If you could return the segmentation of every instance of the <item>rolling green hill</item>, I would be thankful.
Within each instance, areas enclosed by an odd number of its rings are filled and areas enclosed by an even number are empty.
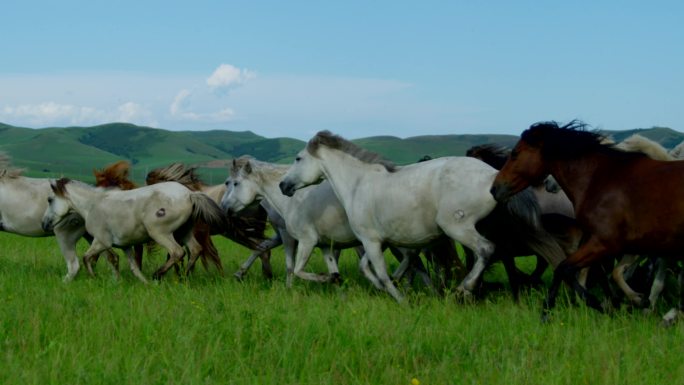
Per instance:
[[[237,132],[220,130],[204,131],[170,131],[121,123],[113,123],[90,127],[56,127],[37,129],[18,127],[0,123],[0,150],[12,155],[14,164],[27,169],[26,175],[45,177],[67,176],[92,182],[92,168],[100,168],[121,159],[127,159],[134,165],[132,178],[141,183],[149,170],[175,162],[181,162],[198,166],[207,183],[219,183],[225,179],[227,162],[234,157],[249,154],[261,160],[278,163],[290,163],[296,153],[304,147],[305,141],[289,138],[266,138],[249,131]],[[469,147],[489,142],[511,147],[516,142],[517,135],[477,135],[429,135],[401,138],[390,136],[376,136],[354,140],[358,145],[381,154],[388,159],[400,164],[412,163],[425,155],[435,157],[451,155],[463,155]],[[670,148],[684,140],[684,134],[665,127],[619,131],[603,131],[618,141],[634,133],[639,133]]]

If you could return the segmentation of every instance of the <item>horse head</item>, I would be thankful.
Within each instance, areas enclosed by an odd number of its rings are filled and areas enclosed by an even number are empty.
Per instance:
[[[68,199],[67,184],[71,181],[66,178],[62,178],[51,182],[50,184],[53,194],[48,197],[48,205],[42,219],[41,226],[44,231],[49,232],[53,230],[55,226],[59,224],[69,213],[72,208]]]

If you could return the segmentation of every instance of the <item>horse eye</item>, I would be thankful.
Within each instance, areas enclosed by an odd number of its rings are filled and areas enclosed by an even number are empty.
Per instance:
[[[299,157],[298,155],[295,159],[295,162],[299,162],[301,159],[300,155]]]
[[[52,197],[48,197],[47,200],[49,204],[52,204],[53,200],[53,199]]]
[[[235,181],[234,183],[233,181],[233,186],[238,186],[239,184],[239,182]]]

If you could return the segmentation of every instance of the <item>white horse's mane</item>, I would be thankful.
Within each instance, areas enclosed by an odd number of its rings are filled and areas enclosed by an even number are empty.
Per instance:
[[[625,151],[636,152],[640,152],[648,156],[653,159],[665,161],[669,161],[674,160],[673,156],[660,144],[639,134],[633,134],[614,147]]]
[[[329,148],[338,150],[346,153],[365,163],[374,164],[381,164],[390,172],[396,171],[397,167],[394,163],[385,159],[380,155],[374,152],[362,148],[358,146],[350,141],[345,139],[340,136],[333,134],[329,131],[325,130],[317,133],[307,144],[306,148],[308,152],[315,156],[316,156],[320,146],[324,146]]]
[[[9,155],[3,152],[0,152],[0,178],[6,177],[11,178],[17,178],[23,174],[24,169],[12,166],[11,159]]]
[[[244,168],[249,163],[253,170],[259,171],[254,173],[258,178],[267,179],[271,176],[279,178],[286,172],[290,165],[283,165],[270,163],[261,161],[249,155],[244,155],[235,159],[234,159],[230,172],[231,177],[235,177],[240,170]]]
[[[684,141],[680,143],[672,149],[669,153],[673,158],[678,159],[684,159]]]

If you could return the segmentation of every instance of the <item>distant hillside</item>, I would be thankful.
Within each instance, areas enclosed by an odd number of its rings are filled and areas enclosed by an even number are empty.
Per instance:
[[[181,162],[199,166],[203,176],[208,183],[219,183],[226,178],[226,166],[232,158],[248,154],[265,161],[280,163],[290,163],[296,153],[304,147],[305,141],[289,138],[266,138],[250,132],[237,132],[220,130],[206,131],[170,131],[121,123],[114,123],[90,127],[58,127],[34,129],[13,126],[0,123],[0,150],[12,155],[14,164],[27,169],[27,175],[46,177],[68,176],[92,182],[92,170],[122,159],[130,160],[133,165],[133,178],[141,183],[149,170],[175,162]],[[494,143],[510,147],[518,140],[516,135],[483,135],[430,135],[402,138],[387,136],[370,137],[354,140],[360,146],[379,153],[388,159],[400,164],[412,163],[425,155],[435,157],[451,155],[463,155],[468,148],[482,143]],[[638,129],[622,131],[604,131],[618,141],[634,133],[639,133],[670,148],[684,140],[684,134],[668,128],[655,127],[648,129]]]

